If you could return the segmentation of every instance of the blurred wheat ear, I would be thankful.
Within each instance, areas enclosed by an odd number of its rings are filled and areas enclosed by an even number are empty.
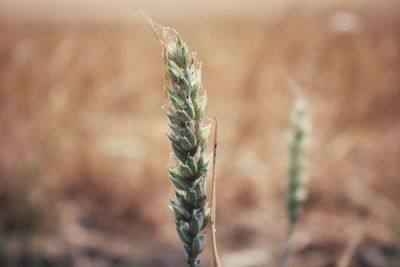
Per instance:
[[[200,263],[198,257],[205,247],[206,238],[203,232],[209,220],[210,210],[205,197],[207,174],[211,157],[206,152],[206,148],[211,125],[203,126],[203,120],[207,99],[205,94],[201,95],[201,65],[175,30],[158,25],[147,19],[156,36],[161,41],[163,48],[164,70],[164,94],[168,100],[165,108],[168,119],[169,131],[168,136],[173,154],[173,162],[169,170],[169,177],[175,188],[175,198],[170,201],[170,206],[175,216],[176,229],[179,236],[184,245],[188,265],[192,267],[198,267]]]
[[[290,267],[291,247],[291,241],[294,228],[298,220],[299,214],[302,208],[304,202],[307,196],[307,186],[308,178],[305,171],[306,159],[305,153],[306,143],[306,138],[308,137],[309,129],[309,123],[306,112],[306,106],[304,100],[300,97],[298,97],[295,102],[291,116],[291,127],[288,138],[288,178],[286,188],[286,206],[288,217],[288,222],[287,243],[283,259],[283,267]]]

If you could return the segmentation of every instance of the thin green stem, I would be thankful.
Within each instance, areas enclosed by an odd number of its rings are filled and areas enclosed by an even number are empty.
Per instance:
[[[289,226],[286,242],[283,258],[283,262],[282,266],[285,267],[290,267],[290,263],[292,255],[292,241],[294,229],[294,225],[290,223]]]

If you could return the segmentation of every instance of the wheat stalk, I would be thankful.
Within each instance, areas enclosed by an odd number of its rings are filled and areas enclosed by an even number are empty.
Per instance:
[[[306,114],[306,109],[305,104],[302,98],[299,96],[295,103],[291,116],[291,129],[289,133],[288,144],[289,148],[288,173],[288,179],[286,189],[286,207],[288,215],[288,226],[287,243],[283,260],[283,266],[287,267],[290,266],[292,236],[294,228],[298,220],[299,214],[307,195],[306,185],[308,180],[305,170],[306,161],[305,152],[306,139],[309,129],[309,123]]]
[[[206,198],[206,182],[210,159],[206,152],[207,141],[210,131],[210,125],[206,126],[203,125],[204,112],[207,100],[206,94],[201,95],[202,88],[201,83],[201,64],[195,59],[195,53],[190,52],[188,47],[182,40],[175,30],[157,25],[147,18],[154,32],[163,45],[164,73],[164,93],[168,100],[168,104],[165,108],[168,118],[169,131],[168,135],[173,153],[173,162],[169,170],[169,177],[175,188],[175,198],[170,201],[170,206],[175,216],[176,230],[184,245],[188,266],[193,267],[198,267],[200,262],[198,257],[204,248],[206,240],[203,231],[209,220],[210,212]]]
[[[216,118],[214,118],[214,136],[213,159],[213,165],[212,174],[211,207],[212,205],[211,212],[210,220],[211,228],[211,234],[212,250],[214,267],[221,267],[221,264],[217,246],[216,233],[216,160],[217,154],[218,136],[217,138],[218,130],[218,123]]]

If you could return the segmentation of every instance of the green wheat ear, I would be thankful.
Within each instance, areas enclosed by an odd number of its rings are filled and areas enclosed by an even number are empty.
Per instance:
[[[204,126],[203,121],[207,98],[205,94],[200,94],[202,90],[201,81],[201,64],[196,60],[195,55],[182,40],[175,30],[159,26],[148,20],[154,32],[163,45],[164,73],[164,93],[168,100],[168,105],[165,107],[168,119],[168,125],[170,129],[168,136],[175,161],[169,169],[169,177],[175,188],[175,198],[170,201],[170,206],[175,216],[176,229],[179,236],[184,245],[188,265],[192,267],[198,267],[200,262],[198,256],[204,250],[206,239],[203,231],[209,220],[210,213],[206,197],[206,186],[207,174],[211,157],[205,152],[210,131],[210,126]]]
[[[305,172],[306,162],[306,157],[305,153],[306,145],[306,141],[309,131],[310,125],[307,116],[305,102],[299,96],[295,103],[291,116],[291,127],[288,138],[288,178],[286,186],[286,207],[288,215],[288,227],[287,242],[283,259],[283,267],[290,267],[291,249],[291,241],[294,228],[298,220],[300,211],[307,196],[307,187],[308,177]]]
[[[289,148],[288,173],[288,180],[286,190],[286,201],[289,223],[289,232],[297,222],[301,208],[307,196],[306,186],[308,181],[308,177],[305,172],[306,162],[305,152],[306,140],[309,130],[309,123],[306,114],[306,107],[304,101],[299,98],[295,103],[291,116],[291,129],[289,133],[288,144]]]

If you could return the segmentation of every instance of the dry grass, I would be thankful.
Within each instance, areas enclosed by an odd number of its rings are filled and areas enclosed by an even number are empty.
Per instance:
[[[283,206],[283,184],[285,180],[286,149],[284,135],[292,99],[284,80],[285,73],[290,73],[305,89],[314,126],[310,153],[310,195],[297,231],[294,236],[295,263],[301,261],[307,266],[325,266],[339,258],[351,233],[364,221],[366,212],[374,214],[364,238],[377,251],[393,241],[385,220],[399,210],[400,191],[399,174],[400,95],[400,15],[392,11],[375,13],[370,9],[354,9],[349,32],[338,32],[334,9],[311,10],[298,8],[269,20],[235,19],[205,19],[188,27],[185,21],[167,20],[159,22],[176,27],[191,46],[196,48],[204,63],[203,82],[209,96],[208,115],[219,119],[219,193],[218,230],[221,255],[230,255],[240,250],[258,248],[278,256],[285,237],[285,214]],[[141,266],[184,266],[183,258],[170,213],[165,203],[173,193],[165,173],[169,148],[165,136],[166,128],[162,109],[162,71],[159,45],[144,22],[123,25],[107,24],[95,25],[81,24],[9,23],[5,21],[0,24],[0,170],[1,226],[8,239],[11,234],[9,226],[26,219],[14,204],[16,195],[25,195],[29,209],[39,213],[41,234],[34,236],[35,248],[50,258],[62,257],[72,251],[71,261],[77,266],[87,266],[88,258],[96,267],[107,261],[123,264],[128,259]],[[17,249],[9,241],[8,250],[10,255]]]

